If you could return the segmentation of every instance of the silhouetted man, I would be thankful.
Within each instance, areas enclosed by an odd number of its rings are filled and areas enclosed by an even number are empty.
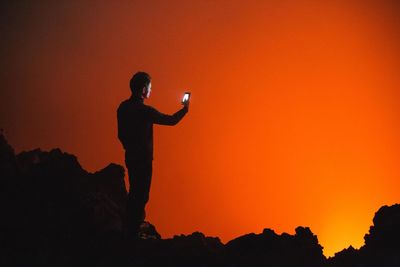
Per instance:
[[[145,206],[148,201],[152,175],[153,145],[153,124],[170,125],[175,125],[183,118],[188,111],[189,103],[188,101],[184,103],[184,107],[172,115],[168,115],[161,113],[154,108],[144,104],[144,99],[150,98],[151,88],[151,77],[146,72],[136,72],[130,81],[131,97],[121,103],[117,111],[118,125],[118,137],[122,144],[125,150],[125,161],[128,171],[130,186],[127,207],[127,212],[128,232],[137,236],[141,224],[145,218]]]

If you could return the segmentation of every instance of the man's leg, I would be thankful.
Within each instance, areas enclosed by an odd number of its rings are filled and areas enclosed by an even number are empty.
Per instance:
[[[135,235],[138,233],[140,225],[145,219],[145,206],[149,199],[149,193],[151,184],[152,172],[152,161],[137,161],[126,159],[126,165],[128,169],[129,180],[130,184],[130,188],[128,197],[127,210],[128,228],[129,232]]]

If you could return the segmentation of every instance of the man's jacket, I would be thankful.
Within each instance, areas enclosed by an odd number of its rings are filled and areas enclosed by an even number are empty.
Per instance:
[[[126,157],[136,160],[153,160],[153,124],[170,125],[175,125],[181,120],[188,111],[187,107],[184,107],[172,115],[163,114],[154,108],[143,103],[143,99],[131,97],[131,98],[122,102],[117,110],[118,128],[118,137],[126,151]]]

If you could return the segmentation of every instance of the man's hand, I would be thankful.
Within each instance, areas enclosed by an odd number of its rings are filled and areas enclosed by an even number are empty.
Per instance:
[[[183,106],[184,104],[184,106],[188,111],[190,102],[189,100],[182,103]]]

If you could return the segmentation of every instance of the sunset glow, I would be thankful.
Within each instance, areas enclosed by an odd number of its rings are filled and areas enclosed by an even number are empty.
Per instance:
[[[351,245],[357,248],[363,244],[375,211],[384,204],[400,203],[400,127],[399,122],[400,4],[394,1],[204,1],[55,1],[44,4],[10,3],[1,9],[3,20],[1,54],[0,128],[4,128],[8,139],[18,152],[39,147],[44,150],[58,147],[77,156],[84,169],[95,172],[113,162],[124,165],[124,153],[117,137],[116,110],[120,102],[130,96],[129,80],[134,72],[144,70],[152,76],[152,93],[147,103],[166,113],[173,113],[179,109],[184,91],[191,91],[190,112],[176,127],[155,126],[154,172],[146,218],[155,225],[163,238],[200,231],[209,236],[218,236],[225,242],[248,232],[260,233],[264,228],[290,233],[298,226],[309,226],[328,256]]]

